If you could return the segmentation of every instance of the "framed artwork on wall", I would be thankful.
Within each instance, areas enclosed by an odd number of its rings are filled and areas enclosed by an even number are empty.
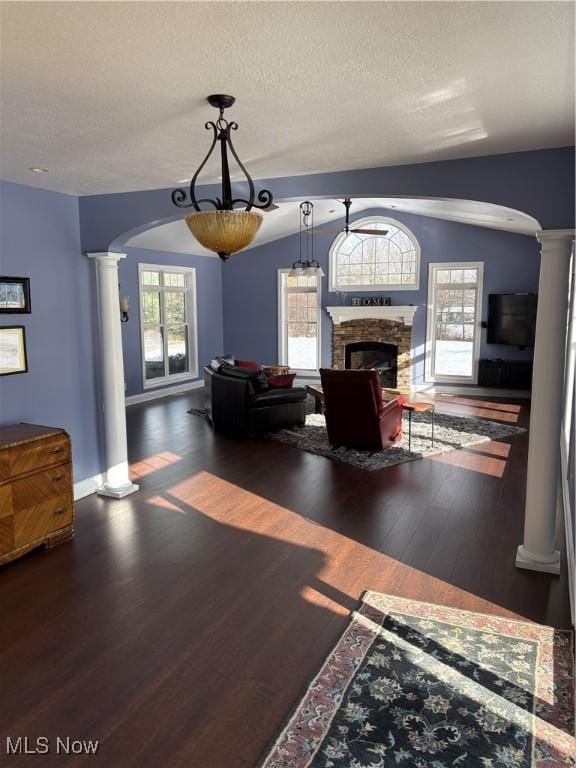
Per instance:
[[[6,326],[0,328],[0,376],[22,373],[26,373],[28,369],[25,330],[24,326]]]
[[[30,279],[23,277],[14,277],[0,276],[0,313],[8,314],[21,313],[30,313],[31,309],[30,300]]]

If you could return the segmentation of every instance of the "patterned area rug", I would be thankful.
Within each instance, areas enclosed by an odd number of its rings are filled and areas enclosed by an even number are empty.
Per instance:
[[[528,622],[510,620],[367,591],[345,631],[264,761],[260,768],[557,768],[574,765],[572,633]]]
[[[401,442],[380,452],[373,452],[342,447],[334,448],[329,445],[324,415],[308,413],[305,426],[282,430],[268,435],[270,439],[277,440],[302,450],[334,460],[350,464],[365,470],[372,471],[419,459],[425,456],[453,451],[460,448],[525,432],[524,428],[516,427],[482,419],[455,416],[436,412],[434,419],[434,442],[432,446],[432,434],[431,413],[412,414],[412,428],[411,451],[408,450],[408,414],[403,415],[403,438]]]

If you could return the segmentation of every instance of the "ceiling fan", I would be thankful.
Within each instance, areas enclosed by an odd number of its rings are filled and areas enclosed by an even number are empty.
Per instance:
[[[350,226],[350,209],[352,202],[351,197],[347,197],[342,201],[346,211],[345,225],[344,229],[332,230],[316,230],[313,234],[339,234],[343,233],[347,235],[351,233],[358,234],[385,236],[389,231],[382,229],[355,228]]]

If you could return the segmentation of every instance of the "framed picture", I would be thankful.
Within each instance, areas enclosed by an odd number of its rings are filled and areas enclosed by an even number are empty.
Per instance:
[[[22,277],[14,277],[0,276],[0,313],[10,314],[13,313],[30,313],[31,309],[30,302],[30,279]]]
[[[6,326],[0,328],[0,376],[22,373],[28,372],[25,330],[24,326]]]

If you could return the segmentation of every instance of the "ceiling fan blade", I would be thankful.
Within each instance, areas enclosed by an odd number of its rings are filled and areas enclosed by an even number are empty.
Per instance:
[[[320,230],[321,229],[315,229],[313,232],[314,235],[336,234],[340,234],[344,232],[344,230],[342,229],[327,229],[329,230],[324,229]]]
[[[389,232],[386,230],[375,230],[369,229],[359,228],[357,229],[350,229],[350,233],[374,235],[384,236]]]
[[[260,209],[264,212],[270,212],[279,208],[279,205],[278,205],[274,203],[270,203],[268,206],[262,209]]]

